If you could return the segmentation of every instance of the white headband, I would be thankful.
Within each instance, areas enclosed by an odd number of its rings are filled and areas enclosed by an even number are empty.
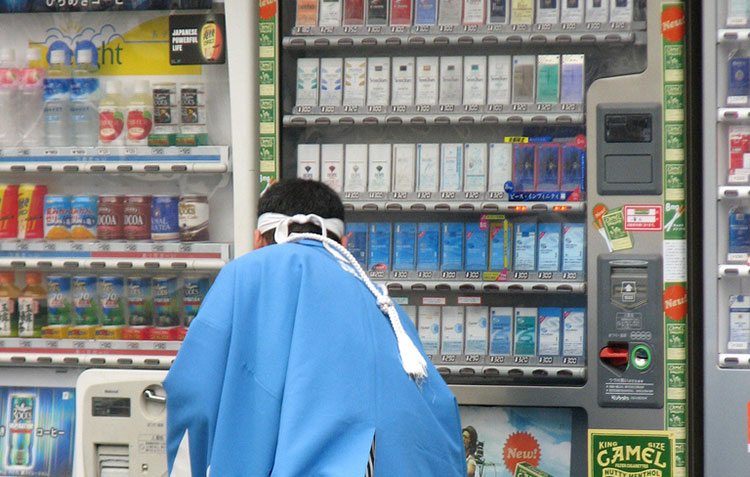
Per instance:
[[[302,214],[297,214],[291,217],[283,214],[271,212],[267,212],[258,217],[257,229],[262,235],[271,230],[276,229],[274,236],[276,243],[283,243],[289,235],[289,224],[311,224],[320,226],[321,230],[321,235],[325,237],[328,230],[340,238],[343,237],[345,230],[344,222],[336,218],[329,218],[325,219],[317,215],[313,214],[304,215]]]

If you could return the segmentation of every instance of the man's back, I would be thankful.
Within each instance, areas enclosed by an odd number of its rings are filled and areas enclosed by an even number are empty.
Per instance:
[[[375,305],[375,298],[359,280],[344,270],[319,242],[268,246],[239,259],[226,267],[204,303],[205,311],[195,320],[166,384],[170,408],[170,457],[174,455],[180,439],[179,430],[193,425],[180,419],[196,396],[190,385],[200,386],[200,375],[214,382],[205,386],[207,397],[199,404],[207,406],[205,427],[209,434],[206,462],[214,476],[251,475],[304,476],[360,477],[364,472],[373,438],[375,443],[375,475],[391,477],[406,476],[465,476],[465,463],[458,413],[454,398],[434,368],[428,364],[428,378],[417,385],[404,372],[390,323]],[[192,349],[203,354],[212,339],[217,357],[206,360],[211,371],[201,371],[202,365],[191,362]],[[413,341],[419,343],[414,328],[401,312],[402,322]],[[223,358],[227,365],[216,368]]]

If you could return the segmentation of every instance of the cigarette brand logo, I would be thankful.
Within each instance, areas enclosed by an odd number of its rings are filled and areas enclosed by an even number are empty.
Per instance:
[[[665,9],[662,13],[661,22],[662,20],[662,35],[666,41],[674,43],[680,42],[685,37],[685,13],[682,7],[674,6]]]
[[[672,320],[679,321],[685,319],[687,312],[687,293],[685,288],[681,285],[672,285],[665,290],[663,296],[664,302],[663,309],[668,318]]]

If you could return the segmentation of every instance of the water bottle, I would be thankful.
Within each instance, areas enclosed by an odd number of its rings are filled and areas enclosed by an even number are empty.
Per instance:
[[[71,79],[70,71],[66,63],[67,55],[65,50],[57,49],[50,52],[50,66],[47,71],[44,81],[44,118],[46,145],[54,147],[67,146],[71,144],[70,106]]]
[[[76,65],[72,73],[71,110],[71,117],[73,136],[73,143],[77,146],[96,146],[99,138],[99,127],[98,108],[99,90],[98,67],[92,63],[92,49],[78,49],[76,53]]]
[[[41,48],[29,48],[26,54],[27,65],[21,71],[19,88],[22,108],[19,108],[21,135],[21,145],[27,147],[37,147],[44,146],[45,139],[43,115],[44,103],[44,93],[43,86],[44,71],[41,59]]]
[[[0,51],[0,147],[10,147],[18,144],[18,83],[18,71],[15,64],[15,51],[10,48],[2,48]]]

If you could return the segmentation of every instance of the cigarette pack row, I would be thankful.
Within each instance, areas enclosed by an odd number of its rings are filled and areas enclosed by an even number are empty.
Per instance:
[[[297,0],[296,26],[301,27],[319,26],[324,27],[351,26],[402,26],[511,24],[516,25],[569,23],[630,23],[633,19],[633,0]]]
[[[437,355],[544,356],[585,357],[586,312],[584,308],[453,306],[407,306],[403,307],[415,324],[425,353],[432,356]]]
[[[457,222],[437,223],[425,222],[369,223],[349,222],[346,227],[347,247],[363,268],[371,270],[478,271],[498,271],[502,270],[552,272],[585,272],[586,246],[586,232],[584,223],[530,222],[519,222],[511,223],[503,219],[486,223],[465,223]]]
[[[581,188],[585,166],[585,152],[573,143],[531,143],[521,144],[499,143],[438,143],[421,144],[299,144],[297,153],[297,175],[301,178],[322,181],[338,192],[472,192],[505,191],[511,184],[514,191],[572,191]]]
[[[533,103],[544,104],[582,104],[584,99],[585,73],[585,54],[543,55],[441,56],[410,57],[298,58],[297,65],[296,106],[350,106],[469,105]]]

